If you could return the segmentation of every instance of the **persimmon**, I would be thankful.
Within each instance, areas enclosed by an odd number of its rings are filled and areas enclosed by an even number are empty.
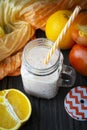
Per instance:
[[[87,76],[87,47],[77,44],[75,44],[72,48],[69,54],[69,59],[70,63],[81,75],[86,76]]]
[[[72,30],[72,31],[71,35],[73,40],[77,43],[81,45],[87,46],[87,25],[83,25],[77,24]]]
[[[86,21],[87,17],[87,10],[83,10],[85,11],[81,11],[79,15],[77,16],[71,27],[71,36],[73,40],[77,43],[81,45],[87,46],[87,19]]]

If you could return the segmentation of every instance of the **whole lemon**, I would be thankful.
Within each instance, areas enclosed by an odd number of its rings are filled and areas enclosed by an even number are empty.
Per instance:
[[[68,20],[72,12],[68,10],[60,10],[56,12],[49,17],[46,23],[45,34],[46,32],[46,37],[51,40],[54,41],[55,41],[61,32]],[[71,37],[70,30],[69,28],[66,33],[62,38],[62,40],[59,44],[60,49],[68,49],[72,47],[74,43]]]

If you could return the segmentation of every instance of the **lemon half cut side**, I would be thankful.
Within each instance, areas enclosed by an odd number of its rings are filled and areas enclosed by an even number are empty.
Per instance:
[[[0,91],[0,130],[18,130],[24,122],[26,122],[30,117],[32,110],[30,101],[25,94],[20,91],[16,89],[6,89],[8,90],[4,90]]]

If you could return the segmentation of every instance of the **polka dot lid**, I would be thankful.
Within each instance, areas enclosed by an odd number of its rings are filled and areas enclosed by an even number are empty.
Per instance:
[[[87,120],[87,87],[85,86],[80,86],[76,87],[70,90],[68,94],[66,96],[64,101],[64,105],[67,112],[71,117],[77,120],[83,121]]]

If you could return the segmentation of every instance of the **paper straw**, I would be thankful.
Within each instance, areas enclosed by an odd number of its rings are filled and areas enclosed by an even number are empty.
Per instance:
[[[55,52],[56,48],[58,48],[59,43],[62,41],[63,37],[66,33],[66,32],[70,26],[71,24],[74,20],[78,14],[81,9],[81,7],[80,6],[76,6],[76,7],[73,12],[68,21],[61,32],[54,44],[51,49],[48,53],[46,58],[44,60],[44,64],[47,64],[48,63],[50,59],[52,54]]]

